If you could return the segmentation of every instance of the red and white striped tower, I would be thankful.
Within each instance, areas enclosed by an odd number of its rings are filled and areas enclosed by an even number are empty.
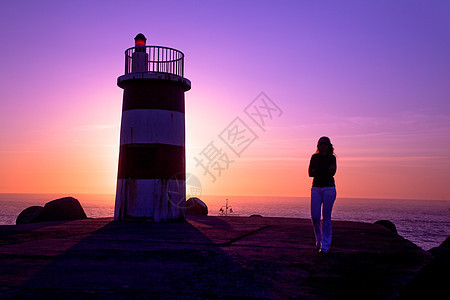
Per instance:
[[[184,53],[171,48],[156,46],[146,46],[146,37],[142,34],[138,34],[135,38],[135,47],[130,48],[125,51],[125,75],[118,77],[118,86],[124,89],[120,139],[120,148],[114,220],[119,220],[140,218],[153,220],[157,222],[184,218],[184,205],[186,194],[185,189],[186,183],[185,176],[186,172],[185,161],[185,103],[184,92],[191,88],[191,82],[184,77]]]

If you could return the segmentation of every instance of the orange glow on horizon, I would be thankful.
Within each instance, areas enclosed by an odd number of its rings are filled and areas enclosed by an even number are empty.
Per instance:
[[[450,200],[450,155],[450,107],[448,99],[448,25],[448,17],[443,12],[448,11],[450,1],[425,5],[408,5],[403,1],[353,1],[351,8],[334,1],[314,1],[306,5],[301,1],[286,1],[284,5],[268,0],[255,11],[254,6],[232,1],[226,5],[213,1],[197,6],[184,2],[142,2],[139,9],[130,13],[129,4],[123,1],[106,7],[98,0],[85,5],[72,1],[59,5],[44,1],[27,1],[28,9],[24,10],[20,1],[4,1],[2,8],[4,23],[2,35],[5,46],[0,49],[2,64],[0,98],[0,193],[63,193],[114,194],[116,188],[123,90],[117,86],[117,78],[125,73],[124,51],[132,45],[144,47],[147,40],[134,34],[142,31],[151,37],[152,44],[178,49],[184,53],[183,75],[192,82],[192,89],[185,93],[186,140],[186,170],[200,179],[203,195],[259,195],[308,197],[312,180],[306,172],[319,136],[329,136],[336,149],[338,165],[336,180],[338,197]],[[236,117],[241,118],[258,136],[244,152],[236,155],[218,137]],[[214,181],[198,166],[195,158],[212,140],[233,162]],[[244,111],[262,91],[284,112],[281,116],[274,111],[260,109],[267,115],[272,114],[263,130]],[[21,47],[25,35],[33,47]],[[167,11],[171,11],[171,21],[167,21]],[[50,13],[52,18],[41,18]]]

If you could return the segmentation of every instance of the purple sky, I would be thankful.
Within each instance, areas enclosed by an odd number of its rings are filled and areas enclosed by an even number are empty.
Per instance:
[[[339,168],[336,178],[340,195],[350,197],[450,199],[450,100],[450,1],[298,1],[109,1],[3,1],[0,5],[1,34],[0,60],[2,68],[0,75],[0,192],[66,192],[115,193],[122,90],[116,86],[116,78],[124,73],[124,49],[133,46],[133,37],[140,31],[147,36],[147,44],[173,47],[186,53],[185,76],[192,81],[192,90],[186,93],[187,168],[202,180],[205,194],[307,195],[310,184],[306,169],[317,140],[322,135],[330,136],[338,154]],[[243,109],[263,90],[283,111],[282,116],[273,120],[264,132],[258,131],[258,138],[215,184],[207,181],[192,159],[237,116],[244,116]]]

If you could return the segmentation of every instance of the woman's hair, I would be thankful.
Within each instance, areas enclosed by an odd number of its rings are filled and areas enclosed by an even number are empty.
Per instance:
[[[317,149],[315,153],[318,154],[319,152],[319,143],[325,143],[329,146],[328,147],[327,155],[334,155],[334,148],[329,138],[325,136],[322,136],[318,141],[317,145]]]

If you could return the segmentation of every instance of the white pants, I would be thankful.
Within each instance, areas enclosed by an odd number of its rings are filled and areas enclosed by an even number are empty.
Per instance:
[[[331,243],[332,235],[331,214],[333,205],[336,198],[336,187],[312,187],[311,192],[311,214],[314,230],[316,241],[316,247],[321,250],[325,252],[329,250]],[[321,224],[321,207],[322,209],[322,214],[323,220]]]

